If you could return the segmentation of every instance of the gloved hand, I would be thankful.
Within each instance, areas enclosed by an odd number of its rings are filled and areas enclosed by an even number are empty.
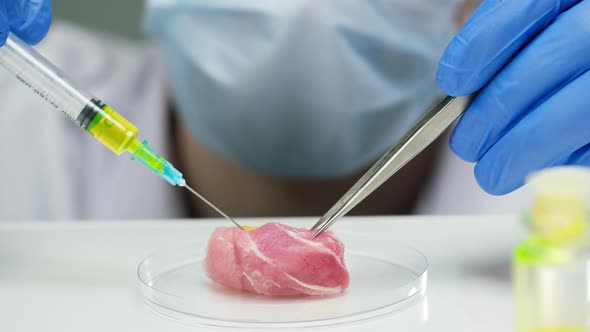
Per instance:
[[[4,45],[10,31],[28,44],[37,44],[44,38],[48,31],[52,20],[52,15],[51,0],[0,0],[0,45]]]
[[[485,0],[448,47],[440,61],[437,80],[441,89],[448,94],[456,96],[466,95],[481,89],[481,92],[454,131],[450,144],[453,151],[464,160],[476,162],[475,175],[480,186],[489,193],[499,195],[508,193],[522,186],[526,177],[531,171],[558,165],[590,165],[590,0]]]

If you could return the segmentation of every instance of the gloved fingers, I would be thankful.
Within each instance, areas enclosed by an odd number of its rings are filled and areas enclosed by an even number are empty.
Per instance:
[[[475,168],[475,176],[480,186],[490,194],[499,195],[508,193],[523,185],[525,178],[530,172],[544,168],[565,163],[577,151],[590,143],[590,131],[587,126],[590,121],[590,114],[588,107],[590,103],[590,70],[562,89],[523,118],[494,145],[486,152]]]
[[[563,11],[567,10],[576,4],[585,0],[561,0],[561,11]]]
[[[5,43],[9,33],[9,22],[7,13],[6,8],[6,1],[8,0],[0,0],[0,46],[3,46]]]
[[[590,15],[590,1],[584,1],[568,11],[561,14],[552,25],[548,27],[514,57],[512,61],[502,69],[481,92],[457,126],[450,141],[451,149],[464,160],[475,162],[523,116],[557,91],[590,68],[590,25],[587,20]]]
[[[584,147],[580,149],[570,156],[570,157],[565,164],[568,165],[583,166],[590,167],[590,144],[589,144]]]
[[[52,21],[52,13],[51,0],[7,0],[7,10],[10,21],[10,31],[27,43],[33,45],[38,43],[46,36]]]
[[[450,43],[440,61],[437,79],[439,86],[445,93],[455,96],[467,95],[481,89],[519,50],[526,43],[546,27],[567,7],[582,0],[569,0],[565,1],[555,0],[520,0],[516,1],[496,0],[485,0],[480,7],[460,32]]]

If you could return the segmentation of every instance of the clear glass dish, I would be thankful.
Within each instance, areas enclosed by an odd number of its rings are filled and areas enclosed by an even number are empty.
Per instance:
[[[386,315],[406,308],[421,301],[426,292],[428,263],[426,257],[417,250],[410,247],[396,245],[388,236],[372,236],[343,232],[336,232],[346,245],[345,260],[350,273],[350,287],[340,295],[321,297],[270,297],[231,290],[216,284],[206,277],[201,266],[206,247],[206,239],[192,244],[156,253],[142,261],[138,268],[140,287],[146,305],[155,312],[184,323],[223,327],[267,329],[275,329],[329,326],[347,324]]]

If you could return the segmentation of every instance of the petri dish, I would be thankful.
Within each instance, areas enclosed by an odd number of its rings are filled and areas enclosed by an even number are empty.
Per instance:
[[[336,232],[346,245],[345,259],[350,275],[350,287],[341,294],[321,297],[300,296],[294,297],[271,297],[232,290],[214,283],[204,273],[202,267],[207,239],[157,252],[141,262],[137,269],[141,294],[147,307],[157,313],[184,323],[228,328],[261,329],[279,329],[323,327],[349,324],[388,315],[400,311],[420,302],[426,294],[428,262],[426,257],[419,251],[411,247],[397,244],[388,237],[342,232]]]

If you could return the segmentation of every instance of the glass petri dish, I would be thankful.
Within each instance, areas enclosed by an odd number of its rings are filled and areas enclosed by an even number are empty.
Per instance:
[[[205,275],[202,267],[207,239],[190,244],[155,253],[141,262],[137,270],[141,292],[147,307],[159,314],[183,323],[230,328],[281,329],[343,325],[384,316],[407,308],[421,301],[426,293],[428,261],[422,253],[411,247],[396,244],[389,238],[342,232],[336,232],[346,245],[345,259],[350,275],[350,287],[339,295],[319,297],[302,296],[296,297],[271,297],[232,290],[216,284]]]

